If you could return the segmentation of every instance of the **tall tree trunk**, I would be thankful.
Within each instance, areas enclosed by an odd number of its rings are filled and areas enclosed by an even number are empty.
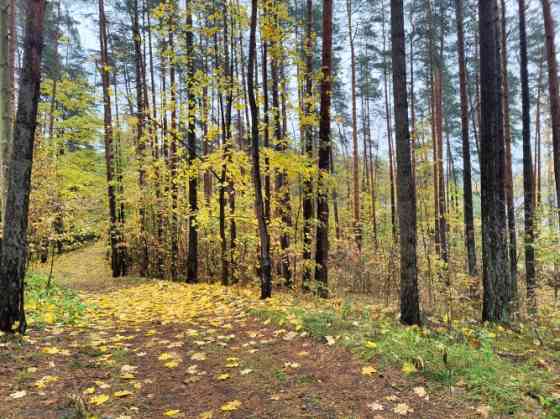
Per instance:
[[[134,47],[136,95],[136,144],[138,164],[138,182],[141,197],[139,205],[140,229],[140,241],[142,248],[142,254],[140,262],[140,276],[146,276],[149,261],[148,254],[148,242],[147,242],[145,201],[144,197],[146,185],[144,161],[145,161],[145,139],[144,137],[146,102],[145,98],[147,94],[144,90],[144,70],[142,48],[142,39],[140,29],[138,0],[134,0],[132,4],[133,10],[130,11],[132,22],[132,31]]]
[[[361,234],[360,211],[360,194],[359,171],[358,143],[357,114],[357,108],[356,97],[357,93],[356,78],[356,63],[354,43],[354,38],[352,26],[352,0],[346,0],[347,17],[349,42],[350,46],[351,83],[352,115],[352,174],[353,196],[353,217],[354,239],[359,250],[361,247]]]
[[[527,304],[529,313],[535,314],[537,305],[535,292],[536,288],[535,257],[534,244],[534,189],[530,126],[530,98],[528,68],[526,21],[525,9],[526,10],[525,0],[518,0],[519,18],[520,54],[521,62],[520,62],[522,105],[523,139],[523,163],[524,185],[524,204],[525,208],[524,212],[525,232],[524,245],[527,294]]]
[[[251,145],[252,167],[252,177],[255,190],[255,210],[259,228],[260,250],[261,295],[261,299],[265,299],[271,297],[272,291],[272,267],[270,255],[270,241],[265,214],[262,192],[262,186],[260,168],[259,143],[258,111],[255,94],[255,87],[254,83],[255,75],[256,41],[257,17],[258,0],[251,0],[250,38],[249,45],[248,81],[247,83],[249,103],[251,114]]]
[[[534,208],[539,208],[542,202],[541,187],[542,183],[541,178],[541,169],[542,165],[541,156],[541,145],[542,141],[541,128],[541,96],[543,88],[542,84],[544,63],[544,50],[543,52],[539,67],[537,86],[536,108],[535,113],[535,143],[536,141],[535,149],[535,172],[534,179],[535,187]]]
[[[500,57],[498,33],[498,13],[496,0],[479,0],[480,68],[481,92],[481,120],[480,131],[481,151],[480,155],[481,165],[482,244],[483,256],[483,285],[484,289],[482,317],[483,321],[509,321],[509,296],[508,287],[510,283],[507,236],[504,179],[505,159],[505,149],[502,126]]]
[[[14,92],[15,87],[14,78],[15,28],[15,0],[8,5],[1,6],[0,15],[0,123],[0,199],[2,202],[2,221],[4,209],[8,178],[8,166],[13,132]]]
[[[388,81],[388,70],[386,41],[385,18],[385,14],[383,14],[382,26],[383,38],[383,69],[384,87],[385,109],[385,114],[389,160],[388,164],[389,168],[389,172],[391,211],[391,221],[393,241],[395,245],[398,239],[397,230],[395,194],[394,164],[393,151],[392,129],[391,114],[391,107],[389,102]],[[382,8],[384,12],[384,4],[382,1]]]
[[[320,114],[318,167],[319,171],[317,201],[317,211],[318,219],[316,235],[316,254],[315,258],[316,264],[315,278],[317,283],[318,294],[322,297],[328,297],[328,285],[329,221],[328,188],[327,178],[330,170],[330,151],[331,147],[330,138],[331,127],[330,122],[330,112],[332,89],[332,42],[333,0],[323,0],[323,26],[322,59],[321,68],[322,74],[320,90]]]
[[[292,275],[290,267],[289,250],[290,240],[289,233],[292,222],[291,217],[290,191],[287,182],[287,174],[286,170],[281,168],[276,175],[275,188],[276,186],[276,192],[279,196],[278,203],[278,209],[282,223],[281,227],[280,238],[281,251],[280,260],[280,272],[284,280],[285,286],[291,287]],[[281,153],[285,153],[287,150],[286,138],[285,140],[281,123],[280,102],[280,98],[279,87],[280,89],[279,59],[282,53],[282,45],[277,41],[275,41],[272,55],[271,56],[272,96],[274,123],[274,138],[276,145],[276,150]],[[277,30],[280,30],[277,20],[277,15],[274,18]]]
[[[270,132],[269,109],[268,78],[268,53],[269,43],[267,39],[262,40],[262,70],[263,106],[263,112],[264,130],[263,145],[266,149],[270,147]],[[271,191],[270,164],[268,154],[266,154],[264,161],[264,204],[266,220],[269,224],[271,216]],[[263,14],[266,14],[269,6],[265,0],[263,7]]]
[[[456,0],[457,45],[459,65],[460,89],[462,140],[463,174],[463,191],[465,244],[467,253],[467,258],[468,272],[471,277],[477,275],[476,257],[475,234],[473,207],[473,199],[471,173],[472,173],[471,163],[468,112],[468,98],[466,68],[464,44],[464,13],[463,0]]]
[[[43,41],[43,30],[45,6],[45,0],[31,0],[26,3],[26,15],[24,49],[24,58],[21,75],[16,120],[13,141],[13,150],[9,160],[5,215],[3,222],[3,238],[1,246],[0,285],[0,331],[12,333],[15,323],[19,322],[18,331],[23,334],[27,328],[24,307],[24,279],[26,271],[28,252],[27,236],[29,201],[34,140],[37,121],[37,111],[40,94],[41,60]]]
[[[407,325],[420,324],[419,298],[417,281],[416,232],[416,191],[412,171],[407,96],[405,38],[403,0],[391,0],[391,28],[394,108],[396,135],[398,187],[398,203],[401,271],[400,298],[401,321]]]
[[[312,165],[313,153],[313,125],[312,121],[313,109],[313,19],[313,0],[306,0],[306,28],[304,50],[304,56],[305,64],[303,109],[304,119],[303,123],[304,141],[304,151],[308,166]],[[314,212],[313,197],[313,178],[309,175],[304,178],[303,191],[303,279],[302,286],[307,292],[310,288],[310,283],[312,276],[311,260],[312,256],[312,233]]]
[[[176,280],[178,274],[177,269],[178,241],[178,218],[177,214],[178,198],[178,192],[177,171],[178,167],[177,144],[177,99],[176,64],[175,59],[173,56],[168,60],[170,77],[170,107],[171,111],[170,120],[171,140],[168,157],[170,176],[169,181],[171,193],[171,221],[170,225],[171,253],[171,264],[170,268],[172,280]],[[174,16],[175,11],[172,9],[169,23],[168,44],[169,50],[175,53],[174,32],[175,21]]]
[[[510,278],[511,297],[514,302],[517,298],[517,245],[515,219],[514,197],[512,163],[512,140],[510,116],[509,101],[509,90],[507,44],[507,31],[505,6],[505,0],[501,0],[500,6],[501,12],[501,28],[500,33],[501,49],[500,54],[502,77],[502,97],[503,119],[503,126],[505,146],[505,188],[509,242]]]
[[[113,277],[118,277],[126,274],[127,266],[127,258],[126,251],[124,246],[123,233],[119,227],[117,212],[117,203],[115,187],[115,170],[112,115],[110,85],[110,68],[108,54],[108,32],[104,4],[104,0],[99,0],[99,15],[100,49],[100,68],[103,92],[104,110],[104,137],[106,169],[108,201],[109,205],[109,230],[111,249],[111,264]]]
[[[195,121],[196,114],[195,79],[195,61],[193,39],[193,23],[191,1],[185,0],[186,20],[186,47],[188,60],[187,67],[188,111],[187,128],[187,134],[188,154],[187,159],[188,163],[191,168],[195,164],[197,143]],[[188,184],[189,188],[188,195],[189,206],[188,231],[187,279],[187,283],[196,283],[198,280],[198,226],[197,222],[198,204],[197,194],[198,192],[198,174],[195,170],[189,177]]]
[[[560,205],[560,102],[558,82],[558,70],[555,43],[555,28],[551,10],[550,0],[542,0],[543,13],[544,19],[546,52],[548,67],[548,76],[549,96],[551,112],[553,148],[554,174],[556,185],[556,200],[557,206]]]

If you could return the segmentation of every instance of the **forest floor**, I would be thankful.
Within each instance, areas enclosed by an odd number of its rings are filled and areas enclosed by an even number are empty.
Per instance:
[[[36,273],[29,276],[28,309],[30,325],[27,337],[0,335],[0,418],[147,418],[168,417],[211,418],[409,418],[498,417],[500,404],[516,403],[532,415],[554,417],[554,411],[528,397],[523,398],[505,385],[496,394],[482,385],[472,386],[473,377],[449,366],[455,357],[474,355],[440,347],[441,339],[429,351],[443,350],[432,358],[415,345],[424,345],[427,332],[414,328],[392,329],[394,314],[371,308],[357,317],[345,306],[336,308],[342,317],[334,316],[335,301],[328,307],[313,301],[280,294],[266,302],[259,301],[256,292],[242,288],[203,284],[193,286],[174,282],[127,278],[114,280],[107,269],[102,246],[98,244],[59,257],[55,263],[55,285],[45,294],[45,274]],[[549,386],[560,386],[553,361],[541,359],[546,364],[537,377]],[[494,365],[496,377],[487,377],[486,381],[521,380],[503,364]],[[484,373],[487,354],[471,362]],[[436,370],[436,359],[442,358],[445,366]],[[377,321],[378,330],[371,332],[371,321]],[[554,396],[544,398],[554,407]],[[436,371],[447,379],[435,379]]]

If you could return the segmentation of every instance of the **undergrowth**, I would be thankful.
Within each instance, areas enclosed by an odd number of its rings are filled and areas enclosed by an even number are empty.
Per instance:
[[[83,315],[86,307],[81,301],[78,295],[70,289],[56,285],[54,282],[49,283],[47,275],[36,273],[30,273],[26,276],[25,297],[25,303],[27,320],[29,325],[34,325],[40,327],[51,324],[61,323],[68,324],[75,324]]]
[[[290,304],[273,302],[252,310],[252,314],[263,319],[268,319],[282,326],[290,325],[299,331],[305,331],[311,336],[327,343],[335,342],[348,348],[362,358],[376,363],[377,369],[381,371],[387,366],[398,367],[406,374],[421,374],[438,390],[461,394],[470,402],[480,405],[490,405],[493,415],[509,415],[524,417],[530,409],[532,417],[538,410],[545,417],[555,418],[560,416],[560,396],[554,386],[560,385],[553,369],[549,364],[559,360],[546,361],[543,356],[554,356],[554,352],[533,349],[530,335],[515,336],[512,332],[500,326],[493,327],[476,324],[454,324],[451,328],[440,326],[419,328],[402,326],[391,312],[358,306],[348,302],[337,307],[327,304],[323,307],[315,303],[307,306],[295,298]],[[505,341],[517,346],[518,354],[502,353]]]

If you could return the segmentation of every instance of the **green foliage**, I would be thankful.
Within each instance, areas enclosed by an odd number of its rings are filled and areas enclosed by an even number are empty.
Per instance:
[[[378,362],[380,368],[399,368],[406,374],[420,374],[431,382],[433,386],[443,386],[463,390],[467,400],[490,405],[496,414],[522,414],[529,400],[537,402],[553,417],[558,413],[560,403],[552,394],[554,373],[545,368],[539,368],[533,356],[524,356],[532,351],[526,349],[530,344],[526,335],[517,337],[500,327],[479,326],[454,324],[454,328],[440,327],[430,328],[404,327],[387,311],[375,312],[370,305],[359,309],[346,301],[340,308],[310,307],[265,307],[254,310],[254,314],[263,319],[270,319],[281,326],[287,323],[295,325],[315,338],[328,342],[334,337],[337,342],[349,348],[359,356],[368,361],[374,359]],[[504,342],[511,342],[520,352],[522,356],[510,358],[502,353]]]
[[[26,278],[26,312],[29,324],[35,324],[42,326],[61,323],[66,324],[74,324],[79,321],[85,311],[86,307],[75,292],[66,288],[60,287],[52,282],[48,288],[48,278],[45,274],[29,273]]]

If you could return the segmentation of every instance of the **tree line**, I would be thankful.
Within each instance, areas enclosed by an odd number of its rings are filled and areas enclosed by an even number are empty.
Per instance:
[[[71,18],[70,5],[62,0],[50,2],[31,0],[3,7],[1,29],[3,234],[0,309],[0,330],[25,329],[23,302],[24,277],[29,256],[55,245],[54,234],[69,234],[77,225],[64,207],[64,174],[43,180],[38,167],[68,170],[62,156],[89,150],[91,160],[102,151],[105,181],[102,201],[109,212],[104,221],[113,277],[136,273],[142,276],[187,281],[218,280],[225,285],[259,280],[262,299],[272,296],[273,284],[326,297],[339,291],[368,293],[389,301],[398,294],[403,324],[422,324],[421,307],[453,315],[454,303],[464,297],[478,302],[483,320],[509,322],[525,310],[530,315],[536,312],[539,274],[558,290],[558,210],[560,195],[560,124],[554,14],[549,0],[536,5],[504,0],[348,0],[344,2],[272,0],[101,0],[82,6],[96,22],[96,38],[87,52],[79,42],[79,23]],[[83,199],[84,185],[72,185],[72,199]]]

